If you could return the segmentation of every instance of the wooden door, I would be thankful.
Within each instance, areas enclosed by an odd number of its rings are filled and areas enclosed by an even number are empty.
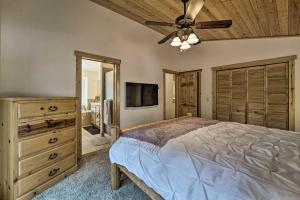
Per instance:
[[[231,121],[241,123],[246,123],[246,112],[247,92],[247,70],[245,69],[238,69],[236,70],[232,70],[231,73]]]
[[[197,84],[198,85],[197,73],[198,74],[195,70],[195,72],[186,72],[180,73],[179,78],[179,115],[182,116],[186,115],[188,113],[192,113],[193,116],[198,116],[198,110],[197,106],[198,98],[198,94],[197,90],[198,90]]]
[[[269,127],[283,129],[289,129],[288,123],[289,119],[289,89],[288,66],[285,62],[280,64],[274,64],[266,66],[266,88],[267,92],[266,96],[267,100],[266,117],[266,126]]]
[[[256,125],[265,126],[265,66],[259,66],[257,67],[252,67],[248,68],[248,98],[247,123],[250,124]]]
[[[231,75],[230,70],[227,70],[223,71],[217,71],[216,76],[216,119],[223,121],[230,121],[231,103],[230,96],[231,98],[230,83],[231,85],[230,77]]]

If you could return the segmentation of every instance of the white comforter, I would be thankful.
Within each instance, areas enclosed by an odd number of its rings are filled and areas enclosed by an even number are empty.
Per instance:
[[[152,188],[164,198],[172,200],[191,200],[196,199],[203,200],[207,199],[234,200],[248,199],[285,200],[300,199],[300,134],[292,132],[284,131],[249,125],[245,125],[229,122],[222,122],[215,125],[199,129],[174,139],[169,140],[167,144],[161,148],[145,142],[130,138],[122,137],[117,140],[110,150],[110,158],[112,163],[116,163],[126,167],[131,172],[144,181],[148,186]]]

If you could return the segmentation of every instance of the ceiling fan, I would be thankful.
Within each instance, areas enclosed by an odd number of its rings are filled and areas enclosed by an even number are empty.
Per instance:
[[[197,29],[210,29],[225,28],[229,28],[232,24],[232,20],[207,21],[195,22],[196,17],[202,8],[205,0],[181,0],[184,5],[184,14],[176,18],[175,23],[166,22],[150,21],[145,21],[145,25],[166,26],[171,27],[175,27],[180,30],[178,30],[171,33],[157,43],[162,44],[169,40],[169,39],[173,38],[171,45],[173,46],[180,47],[180,50],[183,51],[189,49],[192,45],[196,45],[202,42],[194,32],[192,27],[195,27]],[[186,6],[188,2],[188,7]]]

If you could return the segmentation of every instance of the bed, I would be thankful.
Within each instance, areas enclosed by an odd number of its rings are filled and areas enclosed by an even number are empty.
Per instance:
[[[112,164],[111,170],[112,184],[113,189],[120,188],[120,172],[124,173],[152,199],[172,199],[176,200],[195,199],[220,199],[224,200],[247,199],[282,199],[287,200],[300,199],[300,133],[286,131],[258,126],[242,124],[231,122],[222,122],[190,117],[183,117],[175,119],[144,125],[120,131],[116,126],[112,130],[112,137],[114,142],[109,153]]]

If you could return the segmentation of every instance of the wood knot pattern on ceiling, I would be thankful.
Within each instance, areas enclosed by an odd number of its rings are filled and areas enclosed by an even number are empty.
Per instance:
[[[232,19],[233,23],[232,27],[228,29],[206,30],[194,30],[204,41],[255,38],[275,37],[300,36],[300,0],[206,0],[203,8],[200,12],[195,21],[223,20],[226,19]],[[152,20],[159,21],[174,22],[177,17],[183,14],[183,5],[181,0],[90,0],[113,11],[137,22],[143,24],[145,20]],[[162,34],[167,35],[177,29],[173,27],[166,27],[150,26],[150,28]]]

